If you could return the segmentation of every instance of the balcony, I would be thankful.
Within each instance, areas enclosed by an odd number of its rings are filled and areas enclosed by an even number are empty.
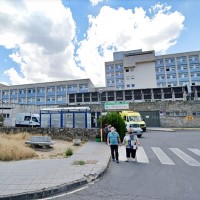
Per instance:
[[[188,62],[191,64],[199,64],[200,62],[199,60],[192,60]]]
[[[164,69],[163,71],[159,72],[156,72],[156,75],[164,75],[165,73]]]
[[[191,81],[200,81],[200,77],[198,76],[194,77],[191,77]]]
[[[107,74],[109,72],[114,72],[114,69],[106,69]]]
[[[124,75],[116,75],[116,78],[124,78]]]
[[[190,72],[200,72],[200,68],[195,68],[197,69],[190,68]]]
[[[115,72],[123,72],[125,70],[122,68],[115,68]]]

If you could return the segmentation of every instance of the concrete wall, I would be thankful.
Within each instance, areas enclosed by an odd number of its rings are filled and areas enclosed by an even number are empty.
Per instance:
[[[192,127],[196,127],[200,128],[200,116],[194,116],[193,113],[196,112],[200,112],[200,101],[160,101],[156,102],[145,102],[129,103],[129,108],[130,110],[143,111],[152,111],[159,110],[160,112],[160,121],[161,127]],[[10,115],[10,119],[5,119],[5,121],[4,125],[6,126],[10,126],[12,121],[14,124],[16,113],[21,112],[32,112],[39,113],[39,109],[43,107],[35,106],[28,106],[12,105],[10,110],[4,110],[4,113],[9,113]],[[102,108],[101,107],[100,109],[100,104],[84,104],[84,106],[89,106],[92,112],[101,112],[101,108],[103,112],[106,112],[109,111],[104,109],[104,105],[102,103]],[[166,114],[171,112],[182,112],[186,113],[186,116],[177,116],[173,117]],[[188,116],[192,116],[192,120],[191,117],[186,117]]]
[[[160,121],[161,127],[167,127],[186,128],[184,127],[192,128],[196,127],[200,128],[200,116],[194,116],[193,113],[196,112],[200,112],[200,101],[175,101],[177,102],[169,101],[170,102],[164,101],[165,102],[160,101],[158,102],[152,102],[134,103],[130,103],[130,108],[131,110],[144,111],[150,111],[159,110],[160,112]],[[168,116],[170,115],[168,114],[173,112],[182,113],[186,113],[186,116]]]

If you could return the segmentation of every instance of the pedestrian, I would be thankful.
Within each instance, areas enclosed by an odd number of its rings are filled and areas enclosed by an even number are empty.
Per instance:
[[[117,132],[116,131],[114,127],[111,127],[111,131],[108,133],[107,140],[107,144],[110,145],[112,159],[114,163],[116,161],[118,163],[119,163],[119,159],[118,146],[121,145],[120,136],[119,138],[119,133]]]
[[[110,125],[106,124],[105,123],[105,128],[103,130],[103,141],[106,142],[107,142],[107,135],[109,131],[108,129],[110,128],[108,126]]]
[[[139,143],[139,141],[137,135],[134,134],[134,130],[131,128],[129,128],[123,140],[123,144],[125,145],[126,149],[126,158],[127,158],[126,162],[129,162],[130,161],[130,157],[132,157],[135,162],[136,160],[136,153]]]

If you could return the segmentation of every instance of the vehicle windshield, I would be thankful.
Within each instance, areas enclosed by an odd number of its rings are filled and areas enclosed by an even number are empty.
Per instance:
[[[133,121],[138,122],[142,121],[141,117],[139,116],[129,116],[128,118],[130,122]]]
[[[39,118],[36,117],[32,117],[32,121],[37,122],[39,122]]]

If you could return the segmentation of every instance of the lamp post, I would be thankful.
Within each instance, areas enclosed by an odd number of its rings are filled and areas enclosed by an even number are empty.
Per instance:
[[[102,94],[103,90],[101,89],[98,90],[99,95],[100,109],[100,131],[101,143],[103,140],[103,132],[102,127],[103,129],[102,124],[102,102],[101,97],[102,99]]]

